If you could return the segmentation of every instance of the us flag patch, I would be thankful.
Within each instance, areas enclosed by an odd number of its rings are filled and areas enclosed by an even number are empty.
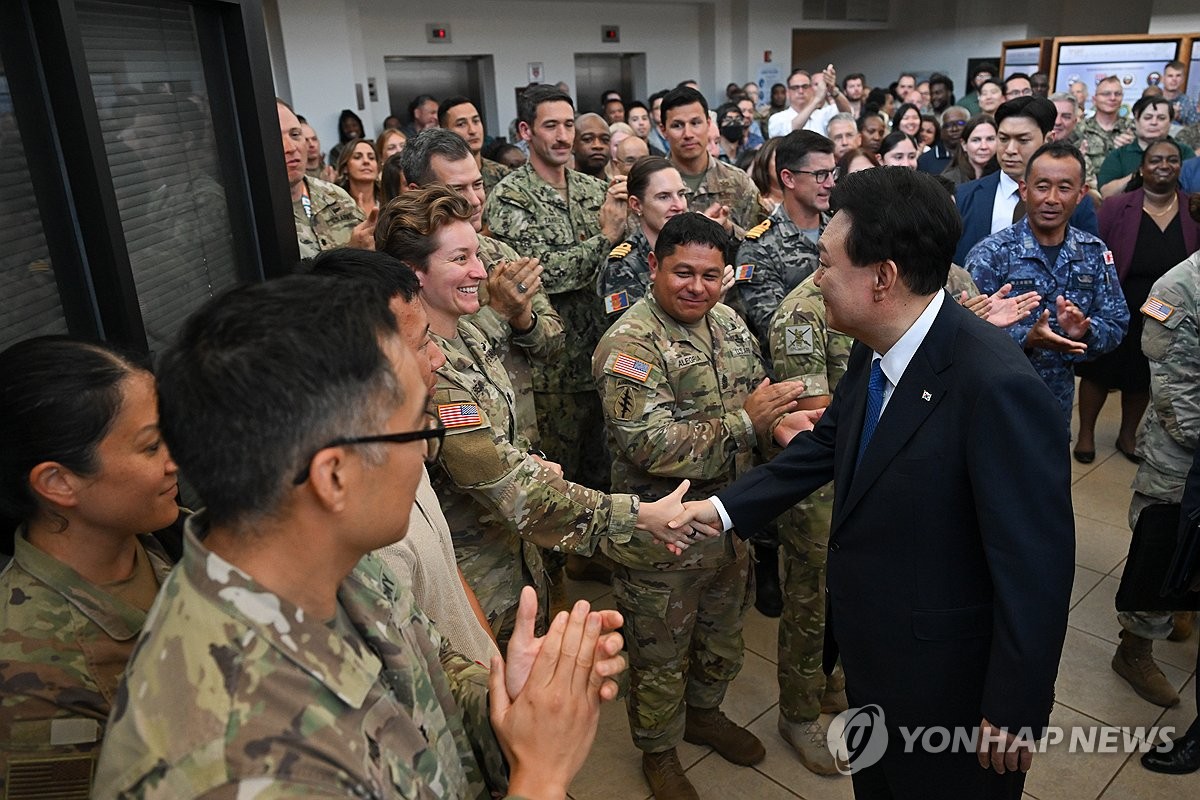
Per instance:
[[[611,368],[614,373],[626,376],[643,383],[648,379],[652,367],[649,363],[620,352],[618,352]]]
[[[446,428],[454,428],[482,424],[481,414],[476,403],[457,403],[455,404],[440,404],[437,408],[438,416]]]
[[[612,314],[630,307],[627,292],[623,290],[607,296],[604,301],[606,313]]]
[[[743,282],[751,280],[755,270],[755,264],[744,264],[739,265],[735,273],[735,281],[739,282]]]
[[[1165,323],[1171,316],[1175,312],[1175,308],[1156,297],[1150,296],[1140,309],[1141,313],[1161,323]]]

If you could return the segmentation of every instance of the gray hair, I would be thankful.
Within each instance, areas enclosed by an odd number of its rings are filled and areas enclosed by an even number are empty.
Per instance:
[[[402,168],[406,181],[420,187],[424,187],[438,180],[431,168],[431,158],[437,154],[449,161],[457,161],[473,157],[464,138],[449,130],[440,128],[430,128],[409,139],[404,149],[400,154]]]
[[[1051,102],[1065,102],[1070,103],[1075,111],[1078,112],[1079,106],[1077,99],[1072,94],[1065,92],[1059,92],[1050,95],[1048,98]]]

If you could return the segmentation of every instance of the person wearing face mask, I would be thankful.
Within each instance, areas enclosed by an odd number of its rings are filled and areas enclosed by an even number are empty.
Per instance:
[[[745,145],[746,124],[740,109],[733,103],[726,103],[718,108],[716,112],[717,123],[720,136],[719,143],[720,147],[719,160],[728,164],[735,164],[741,155]]]
[[[1107,155],[1097,175],[1097,182],[1102,196],[1106,198],[1125,192],[1132,176],[1142,163],[1143,152],[1154,142],[1167,141],[1177,148],[1182,162],[1196,156],[1191,148],[1180,143],[1168,135],[1173,111],[1171,104],[1161,97],[1143,97],[1135,103],[1132,111],[1135,139],[1127,144],[1117,148]]]

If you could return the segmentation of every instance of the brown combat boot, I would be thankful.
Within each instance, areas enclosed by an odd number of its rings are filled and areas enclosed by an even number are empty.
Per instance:
[[[656,753],[643,753],[642,764],[643,772],[656,800],[699,800],[699,795],[686,776],[678,758],[676,748]]]
[[[1152,641],[1123,630],[1120,634],[1121,642],[1112,660],[1112,667],[1115,672],[1127,681],[1138,695],[1149,702],[1164,707],[1172,707],[1180,702],[1179,696],[1154,660],[1152,653]]]
[[[735,764],[749,766],[759,763],[765,758],[765,750],[760,740],[747,730],[737,725],[727,718],[719,709],[703,709],[687,706],[684,740],[693,744],[710,746],[725,759]]]

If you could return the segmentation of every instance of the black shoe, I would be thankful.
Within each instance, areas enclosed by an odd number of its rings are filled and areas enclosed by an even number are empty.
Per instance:
[[[782,612],[782,596],[779,578],[778,546],[754,544],[755,596],[755,608],[766,617],[779,618]]]
[[[1076,461],[1082,464],[1090,464],[1094,462],[1095,458],[1095,450],[1090,450],[1086,451],[1078,449],[1074,449],[1073,452],[1073,456]]]
[[[1118,441],[1114,445],[1116,450],[1124,456],[1128,460],[1136,464],[1140,464],[1142,460],[1132,449],[1128,450],[1122,447],[1121,443]]]
[[[1142,755],[1141,762],[1146,769],[1156,772],[1170,774],[1188,774],[1200,770],[1200,734],[1182,736],[1169,744],[1165,744]]]

